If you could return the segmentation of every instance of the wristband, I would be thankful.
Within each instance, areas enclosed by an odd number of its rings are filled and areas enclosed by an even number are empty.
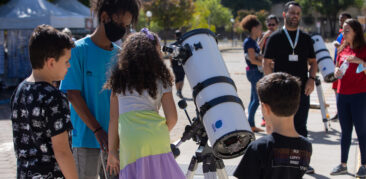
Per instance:
[[[100,127],[96,129],[93,131],[94,134],[98,131],[102,129],[102,127]]]

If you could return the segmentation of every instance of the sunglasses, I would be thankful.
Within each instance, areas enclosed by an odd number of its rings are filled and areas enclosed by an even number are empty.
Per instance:
[[[270,23],[266,25],[269,27],[272,26],[276,26],[276,24],[275,24]]]

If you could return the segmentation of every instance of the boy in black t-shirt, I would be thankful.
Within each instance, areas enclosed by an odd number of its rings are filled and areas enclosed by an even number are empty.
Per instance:
[[[244,179],[300,179],[305,173],[309,165],[312,151],[311,143],[307,139],[296,132],[293,121],[294,116],[299,106],[300,96],[300,80],[286,73],[280,72],[273,73],[262,78],[257,84],[257,90],[261,102],[262,112],[266,122],[267,132],[271,134],[257,140],[250,144],[246,152],[234,174],[237,178]]]
[[[62,80],[66,74],[67,70],[70,66],[69,61],[74,44],[70,37],[50,26],[46,25],[39,25],[33,32],[29,42],[29,50],[30,60],[32,67],[32,74],[19,85],[11,98],[11,117],[13,130],[14,146],[17,162],[17,178],[45,178],[53,178],[57,179],[66,178],[77,178],[76,166],[73,158],[69,141],[69,132],[72,128],[70,117],[70,112],[66,96],[53,86],[51,82]]]

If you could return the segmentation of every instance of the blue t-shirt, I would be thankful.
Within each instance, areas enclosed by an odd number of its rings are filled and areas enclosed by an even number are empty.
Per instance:
[[[260,50],[259,46],[256,41],[249,37],[245,39],[243,44],[244,50],[244,54],[246,62],[250,70],[254,69],[258,69],[257,66],[258,65],[254,65],[250,62],[248,54],[248,49],[253,48],[255,51],[257,56],[260,52]]]
[[[103,86],[107,78],[107,73],[111,67],[111,66],[115,64],[117,59],[117,54],[120,48],[117,45],[113,44],[114,47],[112,51],[105,50],[95,45],[89,36],[86,37],[75,42],[75,48],[72,49],[70,62],[71,66],[68,71],[65,77],[61,82],[60,89],[65,92],[68,90],[79,90],[93,116],[94,116],[104,130],[108,131],[109,122],[110,98],[111,90],[103,90]],[[96,139],[93,132],[86,125],[78,115],[72,105],[70,103],[71,117],[71,121],[74,127],[72,134],[72,147],[99,148],[99,144]]]
[[[343,37],[343,33],[340,33],[336,40],[338,42],[341,44]],[[334,62],[336,65],[337,53],[337,48],[335,48]]]

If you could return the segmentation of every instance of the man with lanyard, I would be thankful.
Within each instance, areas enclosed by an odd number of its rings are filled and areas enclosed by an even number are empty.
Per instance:
[[[263,65],[265,75],[275,72],[286,72],[301,79],[301,95],[299,108],[294,118],[294,123],[296,131],[302,136],[307,137],[308,132],[306,127],[309,108],[310,106],[310,94],[314,91],[315,80],[317,69],[317,63],[315,58],[315,54],[313,46],[313,42],[310,36],[299,29],[299,25],[301,18],[301,6],[294,1],[286,3],[283,11],[284,25],[283,29],[276,32],[271,35],[268,40],[265,49]],[[309,166],[307,173],[314,173],[314,169]],[[270,66],[273,61],[274,63],[274,69]]]
[[[336,58],[337,60],[337,53],[338,53],[337,49],[339,48],[343,41],[343,32],[342,34],[343,29],[343,25],[346,20],[353,17],[348,13],[344,12],[339,15],[339,26],[340,24],[339,34],[335,42],[333,42],[335,47],[334,63],[336,64],[337,63]],[[336,82],[333,82],[332,88],[335,92],[336,97],[337,96],[337,92],[338,80],[334,81]],[[332,116],[331,120],[335,120],[338,119],[338,111],[337,113],[333,118]]]

